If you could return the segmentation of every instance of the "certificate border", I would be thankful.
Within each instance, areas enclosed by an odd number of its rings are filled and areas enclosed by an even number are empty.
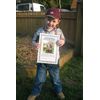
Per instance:
[[[42,63],[53,64],[57,64],[58,62],[58,57],[57,52],[59,49],[59,47],[56,47],[56,49],[55,60],[53,61],[47,61],[41,60],[41,51],[42,47],[41,46],[39,50],[38,50],[37,63]],[[52,37],[56,37],[58,41],[59,37],[60,39],[60,35],[49,34],[41,33],[40,34],[39,42],[41,45],[42,41],[42,37],[45,36],[46,36],[49,37],[47,36]]]

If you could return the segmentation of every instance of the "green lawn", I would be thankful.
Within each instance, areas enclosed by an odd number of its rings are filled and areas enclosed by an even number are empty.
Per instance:
[[[62,69],[61,67],[60,74],[61,78],[63,87],[63,91],[66,97],[66,100],[83,100],[83,61],[82,57],[74,57],[74,58],[64,65]],[[34,77],[32,78],[27,77],[27,75],[23,67],[23,65],[18,65],[17,63],[16,74],[16,100],[27,100],[27,98],[31,91],[33,85],[34,79]],[[57,96],[55,94],[52,89],[52,86],[50,82],[49,77],[47,77],[47,80],[44,85],[42,90],[41,95],[35,100],[58,100]]]

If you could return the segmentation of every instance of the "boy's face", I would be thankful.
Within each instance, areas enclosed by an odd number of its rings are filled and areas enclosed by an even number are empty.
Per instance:
[[[56,18],[48,17],[46,17],[45,20],[47,28],[48,29],[52,30],[53,29],[57,27],[57,26],[60,22],[60,20]]]

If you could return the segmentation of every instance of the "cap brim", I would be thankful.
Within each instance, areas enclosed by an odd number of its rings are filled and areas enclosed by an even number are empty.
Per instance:
[[[50,15],[46,15],[47,17],[56,18],[54,16]]]

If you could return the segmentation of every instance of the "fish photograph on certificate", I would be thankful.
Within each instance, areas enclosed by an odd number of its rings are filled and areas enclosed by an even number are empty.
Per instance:
[[[58,57],[59,45],[58,47],[56,43],[57,41],[58,39],[59,41],[60,35],[56,35],[50,34],[40,33],[39,44],[40,44],[40,48],[38,49],[37,62],[38,63],[42,63],[53,64],[57,64],[58,62]]]

